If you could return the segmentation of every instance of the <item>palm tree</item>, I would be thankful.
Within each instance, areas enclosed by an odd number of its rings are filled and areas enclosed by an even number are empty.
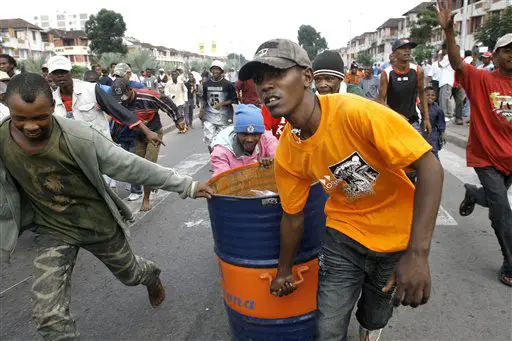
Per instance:
[[[123,62],[127,63],[131,65],[132,72],[138,73],[147,69],[148,68],[154,69],[157,66],[156,59],[152,53],[148,51],[143,51],[139,50],[135,52],[130,52],[123,58]]]
[[[98,64],[103,68],[104,68],[108,69],[112,63],[120,63],[123,59],[123,55],[119,53],[114,53],[108,52],[110,53],[103,53],[98,61]]]
[[[36,73],[41,73],[41,71],[46,59],[45,56],[41,56],[37,57],[32,57],[25,60],[20,63],[21,65],[19,66],[22,71]]]

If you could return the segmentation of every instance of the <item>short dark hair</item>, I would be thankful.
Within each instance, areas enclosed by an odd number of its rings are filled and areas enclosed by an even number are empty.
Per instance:
[[[473,54],[471,50],[465,50],[464,57],[471,57]]]
[[[434,91],[435,93],[435,88],[431,86],[428,86],[424,88],[425,93],[427,91]]]
[[[0,58],[2,58],[7,59],[9,64],[14,65],[14,67],[17,67],[17,63],[16,61],[11,55],[7,54],[0,54]]]
[[[46,97],[51,104],[53,104],[53,98],[52,91],[48,82],[44,77],[38,74],[26,72],[15,76],[9,81],[5,95],[5,100],[7,104],[10,97],[17,93],[25,103],[32,103],[36,101],[37,97],[41,95]]]
[[[95,71],[91,70],[89,70],[84,73],[84,75],[83,80],[86,81],[90,78],[95,78],[97,81],[99,77],[98,75]]]

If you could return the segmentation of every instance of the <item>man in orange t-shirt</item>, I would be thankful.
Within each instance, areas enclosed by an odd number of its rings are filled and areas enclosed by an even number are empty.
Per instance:
[[[303,211],[312,181],[320,181],[330,197],[326,205],[327,227],[319,260],[320,265],[318,293],[318,340],[346,340],[352,309],[360,296],[356,317],[361,325],[360,340],[378,340],[381,330],[391,318],[392,310],[391,300],[396,307],[401,304],[415,307],[428,301],[431,283],[428,256],[441,196],[443,173],[440,163],[430,151],[431,147],[405,119],[390,109],[364,98],[347,94],[336,94],[317,97],[309,90],[314,78],[311,63],[304,49],[289,40],[275,39],[263,43],[258,49],[253,60],[241,67],[239,79],[254,79],[259,96],[274,118],[286,117],[288,123],[284,129],[275,157],[275,172],[278,189],[284,213],[281,224],[281,245],[278,272],[270,287],[272,294],[278,296],[288,295],[296,289],[292,273],[293,259],[302,239],[304,219]],[[404,173],[406,167],[416,170],[418,175],[416,190]]]

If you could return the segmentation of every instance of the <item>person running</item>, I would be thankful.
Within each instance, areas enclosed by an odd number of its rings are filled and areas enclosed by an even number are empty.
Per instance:
[[[22,216],[25,223],[33,223],[37,228],[38,251],[34,263],[34,281],[32,286],[33,318],[39,333],[46,340],[77,340],[79,336],[75,322],[70,316],[71,286],[72,273],[80,247],[87,250],[104,263],[123,284],[130,286],[145,285],[148,291],[150,304],[155,308],[165,300],[165,291],[160,278],[160,269],[152,262],[134,254],[127,240],[132,213],[119,197],[107,187],[101,175],[106,172],[112,177],[144,184],[178,193],[184,198],[210,197],[212,190],[205,184],[200,184],[188,176],[180,176],[172,169],[159,166],[142,159],[119,148],[97,131],[83,123],[52,115],[54,103],[52,93],[48,83],[41,75],[25,73],[12,79],[8,86],[6,99],[11,115],[0,126],[0,166],[5,176],[0,179],[1,192],[12,194],[6,199],[1,195],[0,207],[10,209]],[[9,237],[0,241],[2,255],[8,257],[21,230],[20,220],[2,222],[2,235]]]
[[[227,170],[246,165],[259,162],[265,167],[269,167],[272,163],[278,142],[277,138],[269,131],[265,130],[263,119],[260,108],[252,104],[248,105],[244,104],[239,104],[235,111],[235,126],[229,126],[220,132],[214,139],[211,145],[213,150],[211,154],[211,163],[215,176]]]
[[[147,89],[138,89],[130,87],[129,76],[116,78],[112,87],[112,95],[116,100],[129,110],[135,112],[138,118],[147,124],[147,127],[161,139],[163,138],[163,129],[159,113],[159,109],[163,111],[174,121],[178,131],[185,131],[186,128],[183,116],[180,116],[178,109],[172,100],[166,96],[161,96],[158,92]],[[135,133],[135,152],[138,156],[146,159],[154,163],[158,162],[158,156],[161,145],[154,145],[143,135]],[[152,209],[150,201],[151,187],[145,186],[141,211],[148,211]]]
[[[469,184],[465,184],[465,195],[460,207],[460,214],[465,217],[471,214],[476,204],[489,208],[489,217],[500,246],[503,257],[503,263],[498,275],[501,282],[508,286],[512,286],[512,211],[507,192],[512,183],[512,33],[507,34],[498,39],[493,51],[494,60],[497,70],[490,72],[462,62],[456,46],[454,24],[452,16],[452,1],[438,1],[438,16],[440,25],[446,36],[448,54],[451,65],[456,73],[456,79],[463,87],[471,103],[471,121],[468,142],[466,150],[467,166],[474,168],[480,180],[482,187]]]
[[[364,77],[360,79],[359,86],[363,91],[365,97],[372,100],[377,100],[378,98],[380,83],[379,78],[375,76],[371,67],[372,66],[363,67],[365,73]]]
[[[146,68],[145,73],[144,80],[144,84],[148,89],[156,91],[158,90],[157,82],[157,78],[154,76],[153,71],[151,68]]]
[[[136,115],[119,104],[96,84],[86,82],[72,78],[71,70],[72,68],[71,62],[65,56],[53,56],[48,61],[48,67],[53,80],[58,87],[53,93],[55,104],[55,108],[54,115],[71,119],[85,122],[104,134],[110,140],[110,127],[104,113],[108,114],[131,129],[137,127],[146,137],[152,144],[157,145],[162,142],[160,137],[149,129]]]
[[[17,63],[15,59],[11,56],[7,54],[0,54],[0,71],[6,72],[11,78],[18,74],[20,74],[20,72],[17,68]]]
[[[227,126],[233,124],[233,104],[237,104],[237,97],[235,88],[230,82],[223,77],[223,70],[224,64],[220,61],[214,60],[209,70],[212,74],[211,78],[206,81],[203,86],[203,90],[202,105],[200,111],[199,117],[204,126],[204,141],[211,152],[210,145],[216,135]]]
[[[416,307],[429,301],[431,282],[428,259],[429,250],[441,197],[443,170],[439,162],[430,151],[431,147],[416,130],[399,115],[385,106],[358,96],[342,95],[316,96],[310,89],[314,77],[311,63],[305,50],[292,41],[281,39],[274,39],[264,43],[258,48],[253,60],[242,67],[239,73],[240,80],[253,79],[261,98],[273,117],[285,117],[288,121],[276,151],[274,163],[277,186],[284,214],[281,223],[281,247],[277,274],[270,287],[271,294],[279,297],[292,293],[297,287],[291,271],[304,229],[304,208],[312,182],[320,180],[330,197],[326,204],[327,226],[319,259],[320,265],[318,291],[317,340],[347,340],[347,332],[352,310],[359,297],[358,309],[356,316],[360,324],[360,340],[377,340],[381,330],[391,318],[393,307],[401,304]],[[418,182],[415,189],[403,171],[406,166],[418,171]]]
[[[177,107],[178,112],[177,113],[179,117],[185,117],[185,106],[188,100],[188,91],[183,81],[179,80],[179,74],[177,70],[173,70],[171,74],[171,80],[166,82],[165,86],[164,91],[165,96],[170,97]],[[187,128],[180,132],[186,133]],[[185,121],[189,120],[186,117]]]
[[[418,104],[418,97],[420,102],[423,115],[423,124],[428,133],[431,134],[431,130],[430,117],[428,111],[428,105],[425,97],[424,88],[424,78],[422,69],[415,64],[411,63],[411,50],[418,45],[406,39],[399,39],[394,42],[392,46],[393,55],[395,59],[394,64],[386,68],[381,75],[378,101],[383,104],[388,106],[395,111],[402,115],[418,132],[422,132]]]
[[[252,80],[242,81],[238,80],[235,85],[235,90],[236,88],[238,98],[240,103],[245,104],[252,104],[257,106],[261,106],[261,102],[258,97],[254,83]]]
[[[185,122],[188,128],[193,129],[193,115],[195,107],[195,100],[197,93],[197,83],[194,74],[190,71],[189,78],[185,84],[187,91],[187,101],[185,107]]]

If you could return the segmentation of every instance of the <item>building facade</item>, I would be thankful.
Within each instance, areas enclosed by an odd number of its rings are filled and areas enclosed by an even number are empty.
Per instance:
[[[75,30],[85,30],[85,24],[91,15],[87,13],[68,13],[65,11],[61,12],[57,11],[56,13],[52,14],[44,14],[36,16],[33,19],[34,24],[42,28],[43,30],[56,29],[68,31]]]
[[[64,56],[68,58],[74,65],[89,67],[90,61],[89,41],[85,32],[81,30],[75,31],[65,31],[56,29],[52,29],[47,32],[47,41],[53,45],[55,55]]]
[[[16,18],[18,19],[10,19],[0,20],[0,49],[1,53],[8,54],[19,60],[24,60],[29,58],[50,57],[53,53],[53,45],[44,41],[41,28],[22,19]]]

